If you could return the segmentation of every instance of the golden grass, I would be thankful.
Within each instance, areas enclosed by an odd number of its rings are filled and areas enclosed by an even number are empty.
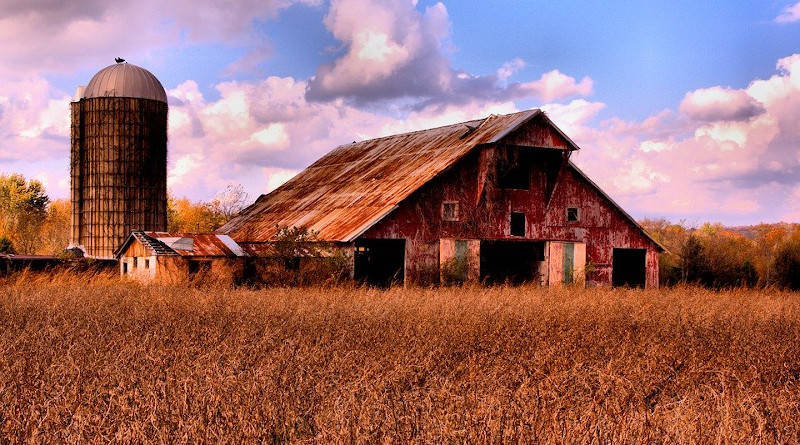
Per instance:
[[[800,299],[797,293],[742,291],[716,293],[696,288],[655,291],[518,288],[466,288],[373,290],[360,288],[235,290],[219,286],[203,288],[143,286],[102,276],[71,278],[67,275],[54,278],[29,276],[0,283],[0,442],[100,442],[445,443],[786,443],[800,441]]]

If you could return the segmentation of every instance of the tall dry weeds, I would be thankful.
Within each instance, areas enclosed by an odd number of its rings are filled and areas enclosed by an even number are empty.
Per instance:
[[[394,289],[387,291],[354,288],[238,290],[223,287],[191,288],[135,285],[100,276],[87,280],[66,276],[7,280],[0,287],[0,442],[92,442],[451,443],[786,443],[800,441],[800,300],[794,293],[745,291],[715,292],[692,288],[657,291],[507,288]]]

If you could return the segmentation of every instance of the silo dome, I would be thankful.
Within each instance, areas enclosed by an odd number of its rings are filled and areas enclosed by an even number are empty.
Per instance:
[[[119,63],[109,66],[98,72],[90,81],[83,94],[83,98],[108,97],[117,97],[151,99],[167,103],[167,96],[165,90],[159,80],[149,70],[127,63]]]

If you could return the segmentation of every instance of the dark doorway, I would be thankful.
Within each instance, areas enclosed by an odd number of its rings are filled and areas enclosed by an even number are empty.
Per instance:
[[[355,280],[371,286],[386,287],[404,283],[405,253],[405,239],[360,239],[355,242],[354,275]]]
[[[188,265],[188,275],[190,279],[205,278],[210,274],[211,268],[211,260],[189,260]]]
[[[540,264],[544,261],[544,242],[520,241],[480,241],[480,268],[481,280],[488,284],[521,284],[539,279]]]
[[[637,249],[613,248],[612,271],[612,286],[645,287],[646,281],[646,249]]]

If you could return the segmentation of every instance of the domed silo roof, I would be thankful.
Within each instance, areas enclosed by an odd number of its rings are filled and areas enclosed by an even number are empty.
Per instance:
[[[165,90],[160,82],[152,73],[145,69],[128,63],[117,63],[101,70],[91,79],[83,94],[83,98],[108,97],[119,97],[151,99],[167,103],[167,96]]]

